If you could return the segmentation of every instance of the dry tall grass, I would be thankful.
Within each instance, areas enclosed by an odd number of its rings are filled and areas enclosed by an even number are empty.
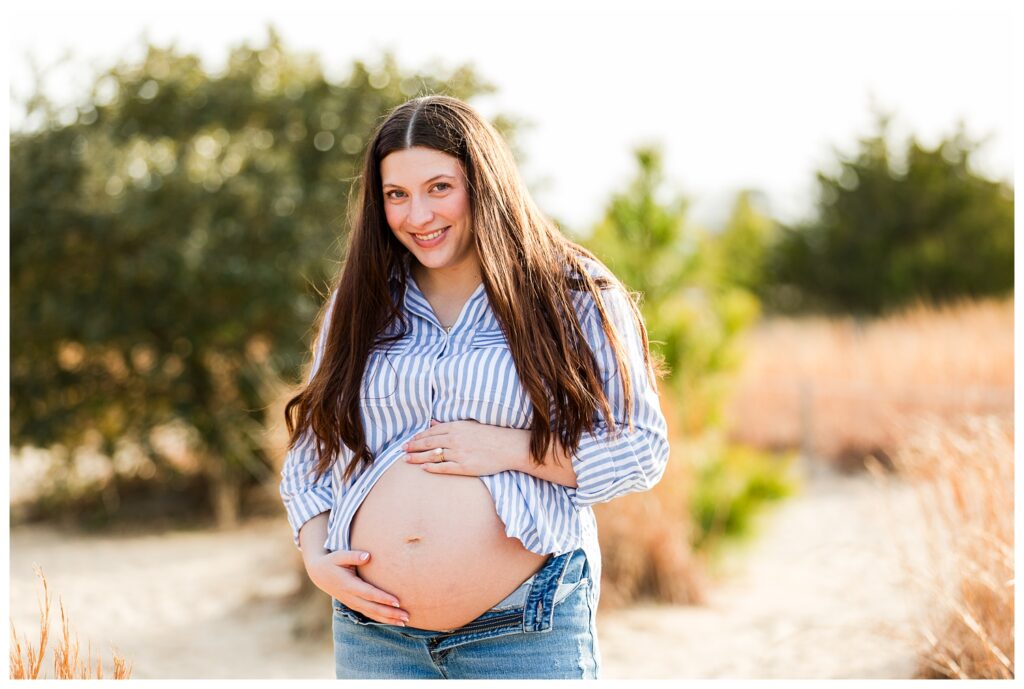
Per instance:
[[[672,453],[661,481],[650,491],[626,495],[594,507],[602,554],[602,591],[599,608],[605,612],[644,599],[673,604],[699,604],[705,601],[708,578],[706,566],[692,551],[689,529],[695,528],[688,511],[694,476],[687,455],[692,445],[684,443],[676,428],[675,402],[670,391],[666,389],[661,392],[662,407],[667,419]]]
[[[927,561],[925,568],[907,565],[910,579],[927,598],[930,618],[922,620],[913,640],[920,648],[919,678],[1014,678],[1013,447],[1013,418],[1007,415],[969,416],[957,421],[924,421],[917,426],[894,457],[895,470],[914,485],[923,521]],[[891,480],[877,463],[868,466],[882,482]]]
[[[886,465],[913,420],[925,415],[949,419],[966,413],[983,414],[1013,411],[1013,298],[999,300],[965,301],[941,307],[918,305],[891,316],[861,323],[849,318],[780,318],[763,321],[746,336],[745,357],[727,406],[730,439],[754,446],[771,449],[801,448],[812,457],[823,459],[844,470],[863,469],[863,458],[872,453]]]
[[[40,612],[40,633],[38,645],[34,647],[26,636],[24,650],[18,636],[12,619],[11,630],[10,675],[11,679],[49,679],[39,676],[49,637],[49,620],[51,601],[47,582],[40,568],[36,566],[35,573],[41,578],[43,589],[43,599]],[[54,679],[103,679],[102,659],[97,658],[94,667],[92,662],[91,641],[85,659],[80,658],[80,648],[77,633],[72,641],[68,622],[62,600],[60,602],[62,636],[53,652],[54,660]],[[112,679],[130,679],[131,667],[124,658],[114,653],[113,658],[114,674]]]

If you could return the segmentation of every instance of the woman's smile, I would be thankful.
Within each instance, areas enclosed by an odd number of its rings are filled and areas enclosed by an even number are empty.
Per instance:
[[[447,235],[451,226],[447,226],[436,231],[422,234],[413,234],[414,239],[419,246],[423,248],[428,248],[439,245]]]

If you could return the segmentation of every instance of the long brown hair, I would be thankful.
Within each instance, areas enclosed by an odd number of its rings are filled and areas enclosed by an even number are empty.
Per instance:
[[[377,128],[367,148],[356,203],[351,206],[345,259],[331,292],[335,301],[330,320],[324,323],[328,303],[320,310],[317,331],[327,328],[324,350],[317,370],[305,387],[286,404],[284,413],[292,447],[312,427],[319,457],[315,470],[317,478],[330,469],[340,452],[340,441],[354,453],[342,476],[347,480],[359,463],[371,464],[375,459],[367,447],[360,412],[360,386],[371,345],[398,321],[406,332],[409,326],[400,308],[407,286],[401,262],[409,252],[394,236],[385,218],[380,163],[391,152],[420,145],[443,152],[459,159],[469,186],[473,239],[478,253],[486,295],[505,334],[519,376],[533,406],[530,449],[534,463],[543,464],[555,428],[564,449],[574,455],[584,431],[593,431],[595,413],[599,405],[611,432],[617,430],[596,359],[585,338],[573,304],[571,291],[586,291],[592,296],[617,360],[627,409],[632,409],[633,391],[621,343],[602,304],[601,289],[623,289],[640,333],[648,378],[654,386],[661,369],[651,365],[647,333],[633,294],[587,249],[567,239],[536,207],[521,180],[510,149],[497,130],[464,101],[439,94],[412,99],[392,110]],[[395,268],[402,279],[394,300],[388,279]],[[604,275],[591,276],[583,262],[584,257],[596,261]]]

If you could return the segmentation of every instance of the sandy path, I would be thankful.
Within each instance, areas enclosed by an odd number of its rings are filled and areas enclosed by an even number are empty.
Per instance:
[[[885,632],[885,625],[904,629],[917,608],[905,591],[897,566],[903,556],[891,547],[885,515],[870,477],[850,478],[827,476],[765,518],[762,538],[730,567],[730,577],[711,593],[707,607],[639,606],[598,616],[605,678],[908,677],[914,667],[912,650]],[[63,597],[73,631],[104,655],[105,676],[109,676],[112,646],[133,663],[132,678],[333,678],[331,639],[301,643],[292,640],[290,612],[279,599],[298,585],[297,556],[283,518],[257,519],[230,533],[180,531],[140,536],[74,536],[47,526],[18,526],[11,531],[11,615],[20,636],[37,637],[39,586],[31,566],[38,562],[47,576],[54,602],[50,635],[59,631],[58,593]],[[894,494],[900,510],[910,505],[910,494],[904,489]]]
[[[763,516],[761,537],[728,567],[729,577],[709,593],[708,605],[697,607],[638,606],[605,616],[599,633],[609,678],[910,678],[915,666],[914,651],[906,636],[922,609],[923,599],[910,591],[900,564],[907,561],[923,562],[923,553],[896,546],[914,542],[908,531],[916,522],[913,493],[904,485],[881,491],[870,476],[844,477],[827,474],[810,482],[807,492]]]

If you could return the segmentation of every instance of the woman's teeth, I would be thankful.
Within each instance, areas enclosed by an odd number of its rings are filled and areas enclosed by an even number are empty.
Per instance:
[[[435,232],[427,234],[416,234],[417,239],[424,241],[429,241],[438,237],[449,228],[445,227]]]

